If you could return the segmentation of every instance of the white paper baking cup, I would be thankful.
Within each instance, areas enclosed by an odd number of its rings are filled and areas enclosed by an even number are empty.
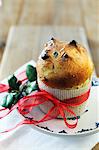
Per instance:
[[[91,82],[90,82],[84,86],[81,87],[77,89],[78,88],[72,89],[57,89],[49,87],[41,81],[40,80],[39,78],[38,80],[38,84],[40,89],[44,90],[51,94],[57,98],[61,101],[65,101],[64,100],[66,101],[66,99],[76,97],[81,95],[85,93],[89,90],[91,86]],[[80,116],[85,110],[87,105],[88,100],[84,102],[80,105],[76,107],[71,106],[67,107],[72,110],[76,115],[76,116]],[[44,104],[40,105],[40,109],[45,113],[46,113],[50,110],[48,109],[51,109],[53,105],[52,102],[45,102]],[[65,114],[67,118],[72,117],[73,117],[69,112],[65,112]]]

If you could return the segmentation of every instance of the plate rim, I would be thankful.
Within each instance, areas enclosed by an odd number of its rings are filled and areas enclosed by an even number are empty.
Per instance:
[[[38,127],[40,126],[34,125],[30,125],[33,127],[31,128],[36,128],[36,130],[40,131],[46,134],[49,134],[55,136],[70,136],[70,137],[74,136],[72,137],[77,136],[86,136],[95,134],[99,132],[99,128],[92,129],[92,130],[81,133],[69,134],[68,132],[67,134],[63,133],[57,133],[45,130],[45,129]]]
[[[81,133],[81,132],[71,134],[69,133],[57,133],[56,131],[56,133],[53,131],[45,130],[45,129],[40,127],[38,123],[37,125],[32,124],[28,126],[32,127],[31,128],[41,132],[45,134],[47,134],[55,136],[61,136],[59,137],[64,136],[68,136],[66,137],[70,136],[70,137],[74,136],[72,137],[77,136],[86,136],[95,134],[99,132],[99,127],[97,128],[93,128],[92,130],[86,131]],[[22,117],[20,118],[26,118],[21,114],[19,112],[17,108],[17,110],[18,114]],[[72,130],[72,129],[71,128],[71,130]]]

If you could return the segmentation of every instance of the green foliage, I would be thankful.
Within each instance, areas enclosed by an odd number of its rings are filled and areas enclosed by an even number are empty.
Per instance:
[[[31,65],[28,65],[26,69],[26,74],[29,81],[32,82],[36,80],[37,80],[37,73],[36,68]]]
[[[20,93],[18,92],[16,93],[10,93],[4,97],[1,101],[1,106],[7,108],[11,108],[12,105],[17,103],[19,99],[20,95]]]
[[[21,83],[17,80],[17,79],[13,74],[13,77],[12,75],[8,81],[8,83],[11,89],[15,90],[19,90],[19,87]]]
[[[26,69],[26,73],[28,80],[27,82],[23,84],[13,75],[8,79],[8,83],[10,88],[8,94],[0,101],[1,105],[2,106],[6,108],[10,108],[9,109],[18,102],[18,100],[25,96],[30,94],[30,93],[39,89],[38,86],[36,79],[37,81],[37,75],[36,68],[31,65],[28,65]]]

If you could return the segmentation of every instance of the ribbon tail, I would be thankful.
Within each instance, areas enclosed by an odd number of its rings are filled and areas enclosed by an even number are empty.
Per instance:
[[[57,114],[54,115],[56,116],[50,114],[54,111],[54,110],[56,107],[57,106],[53,106],[48,112],[48,113],[44,115],[44,116],[40,121],[39,119],[38,123],[43,122],[49,120],[54,119],[58,116],[58,112]]]
[[[4,111],[3,112],[7,110],[8,110],[8,112],[1,116],[0,115],[0,119],[2,119],[8,115],[15,109],[17,108],[17,104],[13,106],[10,110],[7,108],[0,109],[0,111]]]
[[[4,131],[0,132],[1,133],[6,133],[12,131],[18,127],[24,124],[30,124],[30,120],[24,120],[19,123],[14,127]]]
[[[44,114],[44,116],[41,120],[37,121],[32,119],[33,120],[27,120],[27,119],[22,121],[19,123],[14,127],[10,129],[0,132],[1,133],[6,133],[11,131],[24,124],[35,124],[45,121],[47,121],[46,118],[49,117],[49,116],[53,111],[55,107],[54,105],[45,116]],[[52,119],[52,118],[51,117],[51,119]],[[48,118],[48,120],[49,120],[49,119]]]
[[[17,104],[18,105],[18,109],[20,113],[24,115],[25,114],[23,113],[28,114],[24,112],[24,109],[28,109],[29,111],[28,112],[30,112],[30,110],[33,110],[29,108],[31,108],[35,107],[47,101],[48,99],[45,97],[44,96],[45,94],[41,92],[36,92],[38,93],[34,93],[28,96],[26,96],[20,99]],[[30,98],[32,100],[30,103]],[[29,105],[28,103],[29,100]]]
[[[78,119],[75,113],[71,110],[66,107],[63,106],[62,108],[59,108],[60,113],[63,118],[64,121],[67,127],[72,129],[76,127],[78,122]],[[64,110],[68,112],[74,116],[76,118],[76,122],[72,124],[68,123],[65,115]]]
[[[26,71],[22,71],[24,72],[19,73],[17,76],[20,81],[23,82],[27,80]]]
[[[7,92],[9,90],[9,86],[5,84],[0,84],[0,93],[5,92]]]
[[[7,109],[8,108],[4,108],[0,109],[0,111],[3,111]]]

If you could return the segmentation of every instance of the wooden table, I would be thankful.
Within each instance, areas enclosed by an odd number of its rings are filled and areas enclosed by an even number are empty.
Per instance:
[[[52,37],[58,37],[56,38],[62,40],[66,41],[70,41],[74,39],[81,43],[82,44],[89,50],[89,49],[86,37],[85,32],[83,28],[71,27],[61,26],[24,26],[25,27],[21,26],[17,27],[12,27],[9,34],[8,38],[7,43],[3,57],[0,70],[0,79],[2,79],[11,74],[19,67],[32,59],[36,61],[39,55],[43,48],[44,43],[46,43]]]
[[[98,18],[99,10],[99,0],[9,0],[2,0],[2,7],[0,7],[0,47],[3,48],[7,38],[9,30],[12,25],[61,25],[77,27],[83,26],[85,30],[90,47],[92,50],[92,52],[96,68],[98,75],[99,75],[99,27],[99,16]],[[0,49],[0,55],[2,55],[2,51]]]

